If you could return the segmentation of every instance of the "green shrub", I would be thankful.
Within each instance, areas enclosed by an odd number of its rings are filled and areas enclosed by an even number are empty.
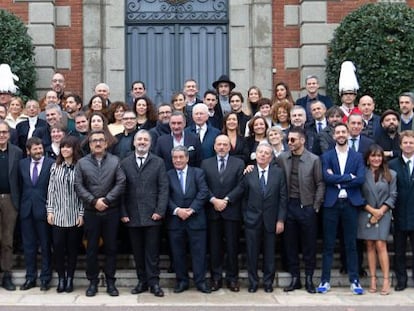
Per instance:
[[[346,16],[334,33],[334,37],[329,45],[327,64],[326,70],[327,74],[327,92],[340,105],[340,99],[338,95],[338,83],[341,63],[346,60],[353,61],[357,69],[357,75],[360,86],[359,95],[369,94],[376,100],[376,108],[379,113],[388,108],[398,109],[398,95],[405,91],[414,90],[414,10],[403,4],[367,4]]]
[[[36,98],[35,85],[36,79],[36,75],[34,59],[34,49],[31,38],[27,33],[27,29],[23,22],[16,16],[5,10],[0,9],[0,64],[5,63],[10,65],[12,72],[18,76],[19,80],[16,84],[19,88],[17,95],[22,97],[25,101],[29,98]]]

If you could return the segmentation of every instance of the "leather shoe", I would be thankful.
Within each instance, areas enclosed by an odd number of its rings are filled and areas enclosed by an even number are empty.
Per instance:
[[[173,292],[176,293],[180,293],[185,291],[189,289],[189,287],[188,283],[182,282],[178,282],[174,288]]]
[[[34,287],[36,287],[36,281],[32,280],[26,280],[24,284],[20,286],[20,290],[28,290]]]
[[[273,292],[273,286],[271,285],[264,285],[264,290],[266,293],[270,293]]]
[[[119,296],[119,292],[115,286],[116,285],[112,282],[107,282],[107,289],[106,291],[109,295],[110,296],[114,297]]]
[[[86,295],[87,297],[91,297],[95,296],[98,291],[97,283],[93,282],[90,282],[89,286],[86,291]]]
[[[41,281],[40,290],[43,291],[48,291],[50,288],[50,281]]]
[[[5,289],[9,291],[13,291],[16,290],[16,287],[12,281],[11,274],[8,272],[4,272],[3,278],[2,281],[2,287]]]
[[[257,292],[258,287],[256,286],[258,285],[250,285],[248,288],[248,292],[250,293],[254,293]]]
[[[307,292],[312,294],[316,293],[316,290],[312,280],[312,276],[308,275],[305,278],[305,288]]]
[[[210,287],[211,291],[215,291],[219,290],[222,286],[222,280],[212,280],[211,283]]]
[[[65,291],[66,287],[66,280],[63,278],[59,278],[58,281],[57,290],[56,288],[57,293],[61,293]]]
[[[401,291],[405,290],[407,286],[406,283],[401,283],[397,282],[397,284],[394,289],[396,290],[394,291]]]
[[[155,295],[154,296],[158,297],[162,297],[164,296],[164,292],[163,291],[159,285],[160,284],[156,284],[152,286],[151,285],[150,292]]]
[[[66,288],[65,286],[65,291],[66,293],[70,293],[73,292],[73,277],[68,277],[67,279]]]
[[[200,283],[197,287],[197,290],[201,292],[206,294],[210,294],[211,293],[211,289],[209,288],[205,282],[202,282],[204,283]]]
[[[148,285],[146,283],[140,282],[131,290],[131,294],[139,294],[147,291],[148,289]]]
[[[232,281],[227,284],[228,289],[230,289],[230,291],[234,292],[238,292],[240,291],[240,287],[237,281]]]
[[[285,292],[288,292],[293,291],[297,289],[301,289],[302,287],[302,285],[299,277],[292,277],[291,283],[286,287],[282,290]]]

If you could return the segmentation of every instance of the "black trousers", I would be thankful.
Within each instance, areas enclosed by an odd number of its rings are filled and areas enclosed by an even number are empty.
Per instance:
[[[265,286],[269,286],[273,284],[276,269],[275,258],[276,232],[266,232],[263,222],[255,228],[245,228],[246,250],[248,277],[250,286],[257,286],[259,281],[258,274],[258,262],[261,245],[263,245],[263,283]]]
[[[217,281],[222,279],[223,269],[223,263],[224,265],[224,269],[226,273],[226,282],[236,282],[238,279],[239,270],[238,259],[239,248],[240,228],[240,221],[227,220],[220,218],[219,219],[209,220],[209,241],[211,265],[211,274],[213,279]]]
[[[82,228],[76,226],[72,227],[64,227],[52,226],[52,235],[54,254],[54,262],[56,271],[58,274],[59,278],[69,277],[73,278],[76,269],[77,259],[79,247],[81,241],[82,233]]]
[[[87,262],[86,275],[89,281],[97,282],[99,273],[98,257],[99,249],[99,239],[102,237],[104,245],[103,244],[105,258],[104,272],[107,280],[115,280],[117,245],[116,247],[117,239],[117,235],[119,223],[119,210],[115,210],[101,215],[96,214],[95,212],[85,211],[84,219],[85,225],[85,234],[87,241],[87,246],[86,250]]]
[[[289,271],[293,277],[300,277],[299,253],[300,254],[301,249],[305,265],[305,274],[312,276],[316,265],[316,254],[317,224],[317,214],[312,206],[301,207],[300,200],[296,199],[290,199],[288,206],[288,210],[284,233],[284,239],[287,255],[287,260]]]
[[[407,277],[406,258],[407,240],[410,239],[411,249],[414,250],[414,230],[408,231],[404,231],[396,229],[394,231],[394,237],[395,259],[395,265],[394,269],[396,274],[397,280],[398,283],[405,284],[407,283]],[[412,260],[411,266],[413,270],[413,278],[414,276],[414,256]]]
[[[151,286],[159,283],[159,276],[160,272],[159,267],[159,254],[160,246],[161,226],[149,226],[147,227],[130,227],[128,228],[136,269],[137,277],[140,282],[145,283]]]

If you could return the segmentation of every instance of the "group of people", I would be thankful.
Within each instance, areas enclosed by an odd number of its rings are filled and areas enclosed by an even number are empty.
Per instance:
[[[83,235],[86,241],[86,274],[90,283],[86,291],[88,297],[97,295],[99,270],[98,257],[101,247],[105,256],[104,271],[107,294],[117,297],[116,277],[117,236],[120,226],[126,226],[135,263],[138,283],[130,292],[136,294],[148,291],[158,297],[165,296],[159,281],[160,244],[164,225],[167,232],[172,267],[176,275],[175,294],[189,289],[188,245],[195,287],[202,293],[217,291],[225,285],[233,292],[239,292],[239,250],[242,233],[245,239],[249,292],[255,293],[261,283],[265,292],[272,292],[276,268],[275,257],[276,235],[283,234],[282,254],[292,278],[285,292],[302,288],[299,257],[303,254],[305,288],[308,293],[329,292],[334,251],[337,235],[342,244],[341,271],[348,274],[351,291],[355,294],[364,294],[358,278],[364,275],[362,253],[365,240],[370,280],[369,293],[377,292],[377,256],[382,271],[380,295],[389,295],[391,288],[387,240],[393,218],[396,284],[395,290],[403,290],[407,287],[406,246],[408,237],[414,250],[414,210],[410,205],[414,184],[412,174],[414,159],[413,93],[403,93],[399,98],[400,112],[388,110],[377,117],[373,98],[365,95],[356,103],[357,89],[340,89],[341,106],[335,106],[328,97],[319,94],[317,76],[309,76],[306,80],[307,95],[294,102],[286,84],[282,82],[275,85],[274,98],[265,98],[258,87],[250,87],[246,104],[242,93],[235,91],[236,84],[224,75],[212,83],[213,89],[206,91],[202,100],[197,97],[197,81],[190,79],[184,82],[183,91],[174,95],[171,102],[154,105],[145,92],[145,84],[138,80],[131,85],[131,97],[127,103],[110,101],[108,85],[99,83],[85,108],[79,95],[64,91],[64,75],[56,73],[42,105],[33,99],[24,103],[8,93],[0,94],[0,132],[0,197],[2,286],[8,290],[16,290],[11,273],[13,262],[13,236],[16,220],[21,234],[26,270],[26,281],[19,289],[27,290],[36,286],[39,277],[41,290],[49,290],[52,276],[52,257],[58,277],[57,292],[72,292],[79,246]],[[322,275],[319,285],[314,286],[313,275],[316,265],[316,241],[320,230],[323,234]],[[261,252],[263,256],[263,280],[259,280],[258,269]],[[37,272],[37,252],[41,251],[41,270]],[[206,271],[210,271],[210,281],[206,281]]]

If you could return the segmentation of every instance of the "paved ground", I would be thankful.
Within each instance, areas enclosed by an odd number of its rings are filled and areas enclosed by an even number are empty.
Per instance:
[[[342,311],[414,310],[414,288],[409,288],[402,292],[393,292],[388,296],[381,296],[377,294],[367,294],[355,297],[346,287],[335,287],[328,293],[311,295],[302,290],[286,293],[280,288],[276,288],[274,292],[270,294],[265,293],[261,290],[254,294],[248,293],[246,288],[242,288],[239,293],[232,293],[226,289],[222,289],[214,293],[208,295],[200,293],[192,289],[180,294],[174,294],[170,288],[164,289],[166,296],[162,298],[158,298],[148,293],[137,295],[131,295],[128,288],[120,287],[120,297],[110,297],[105,293],[105,288],[101,287],[97,296],[90,298],[84,295],[85,287],[78,288],[72,293],[57,294],[54,288],[47,292],[40,292],[39,287],[26,291],[18,291],[10,292],[0,289],[0,309],[9,311],[20,310],[42,311],[55,310],[63,311],[68,310],[88,310],[92,311],[104,309],[111,310],[167,310],[171,311],[178,310],[187,311],[191,310],[206,311],[218,310],[222,311],[233,310],[276,310],[303,310],[314,311],[319,310]]]

